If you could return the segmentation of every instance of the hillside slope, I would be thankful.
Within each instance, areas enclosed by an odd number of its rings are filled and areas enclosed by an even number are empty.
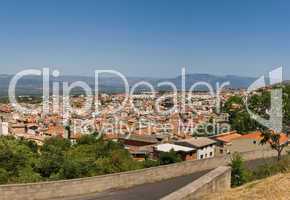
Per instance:
[[[234,188],[224,192],[212,194],[202,199],[205,200],[250,200],[248,199],[255,200],[289,200],[290,198],[290,173],[286,174],[280,174],[264,179],[246,184],[246,185],[236,188]]]

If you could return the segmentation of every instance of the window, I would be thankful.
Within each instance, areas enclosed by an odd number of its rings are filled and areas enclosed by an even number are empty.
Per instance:
[[[212,157],[213,153],[211,151],[210,153],[210,157]]]
[[[220,149],[220,154],[223,154],[223,149]]]
[[[200,159],[203,159],[203,155],[200,155]]]
[[[256,141],[254,139],[253,144],[256,144]]]
[[[205,159],[207,156],[207,154],[205,154]]]

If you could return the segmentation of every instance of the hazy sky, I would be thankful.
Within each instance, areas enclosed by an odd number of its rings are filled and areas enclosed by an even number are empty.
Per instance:
[[[286,78],[290,79],[290,1],[270,0],[230,0],[226,1],[218,0],[130,0],[97,0],[91,1],[87,0],[27,1],[12,1],[0,2],[0,65],[1,73],[14,73],[27,68],[51,67],[60,70],[62,74],[91,75],[95,69],[114,69],[131,76],[173,77],[181,74],[181,67],[186,67],[187,73],[233,74],[237,75],[256,76],[264,74],[280,65],[284,66],[284,73]]]

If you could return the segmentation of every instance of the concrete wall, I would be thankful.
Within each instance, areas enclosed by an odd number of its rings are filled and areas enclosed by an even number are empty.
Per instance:
[[[211,171],[205,175],[196,180],[182,188],[176,191],[161,199],[162,200],[197,200],[201,199],[201,197],[207,194],[214,192],[223,191],[231,188],[231,168],[226,166],[221,166]]]
[[[157,167],[127,172],[94,177],[70,180],[62,181],[43,182],[39,183],[26,184],[4,185],[0,186],[0,200],[26,200],[47,199],[51,198],[73,196],[103,191],[110,189],[126,188],[141,184],[159,181],[165,179],[191,174],[193,173],[211,169],[228,164],[230,160],[229,156],[225,157],[217,157],[209,159],[190,161],[164,166]],[[276,152],[272,151],[266,152],[248,152],[243,154],[244,159],[249,160],[276,156]]]
[[[229,146],[226,146],[226,150],[227,149],[231,152],[236,152],[253,151],[266,151],[271,149],[271,147],[269,143],[268,143],[264,145],[260,145],[260,141],[254,140],[256,139],[246,138],[240,138],[236,140],[233,140]]]

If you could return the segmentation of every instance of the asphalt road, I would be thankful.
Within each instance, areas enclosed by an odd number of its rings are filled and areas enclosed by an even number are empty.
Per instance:
[[[150,183],[137,186],[126,189],[107,191],[103,192],[79,197],[67,198],[64,200],[156,200],[169,194],[179,189],[207,173],[208,171],[199,172],[195,173],[185,176],[178,177],[154,183]]]
[[[90,194],[86,196],[75,197],[62,199],[60,200],[156,200],[161,198],[179,189],[193,181],[197,179],[208,172],[208,171],[199,172],[184,176],[174,178],[154,183],[150,183],[132,187],[127,189],[114,190],[102,192],[100,193]],[[277,158],[269,158],[265,159],[259,159],[245,162],[248,168],[253,169],[265,163],[274,162]]]

